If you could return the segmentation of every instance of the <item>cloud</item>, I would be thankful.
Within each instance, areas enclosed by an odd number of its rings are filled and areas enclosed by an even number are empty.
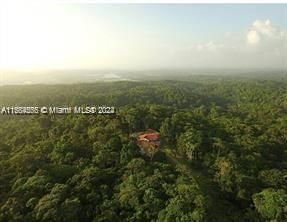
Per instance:
[[[198,44],[196,47],[197,50],[200,51],[204,51],[206,50],[212,52],[216,51],[223,48],[223,44],[217,44],[212,41],[207,42],[209,43],[203,44]]]
[[[256,31],[262,35],[270,37],[275,37],[279,35],[279,36],[283,33],[278,30],[272,25],[270,20],[263,21],[259,20],[257,20],[253,23],[252,28],[252,29]]]
[[[255,20],[250,26],[246,32],[238,33],[228,33],[228,35],[223,36],[220,41],[208,41],[210,42],[192,45],[190,49],[190,55],[193,59],[194,64],[198,64],[202,66],[217,67],[244,68],[272,68],[287,69],[287,32],[273,25],[271,21],[268,19],[266,20]]]
[[[279,47],[279,44],[284,44],[284,43],[287,39],[287,33],[281,30],[273,25],[270,20],[264,20],[266,21],[259,20],[255,20],[257,21],[254,21],[246,37],[247,37],[247,43],[252,44],[258,44],[262,42],[262,45],[274,44]]]
[[[258,44],[260,41],[260,35],[256,32],[258,31],[252,30],[248,32],[246,38],[247,36],[247,42],[250,44]]]

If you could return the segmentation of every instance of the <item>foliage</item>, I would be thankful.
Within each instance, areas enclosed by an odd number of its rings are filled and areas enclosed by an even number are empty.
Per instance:
[[[118,112],[114,115],[62,115],[0,116],[0,221],[167,221],[212,221],[208,212],[209,203],[209,190],[203,189],[161,151],[151,159],[141,154],[135,142],[130,138],[130,134],[151,128],[161,132],[162,148],[169,147],[176,156],[186,161],[213,180],[217,196],[238,210],[246,221],[286,221],[287,197],[287,117],[287,80],[242,79],[223,81],[213,79],[207,83],[184,81],[125,82],[64,85],[0,86],[0,105],[49,106],[100,104],[114,105]],[[226,216],[222,211],[222,221],[228,221]]]

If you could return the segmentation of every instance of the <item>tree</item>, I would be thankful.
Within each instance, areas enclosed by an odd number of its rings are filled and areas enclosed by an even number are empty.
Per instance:
[[[207,221],[206,208],[205,210],[206,203],[205,199],[200,193],[198,189],[194,185],[180,184],[177,188],[177,195],[170,199],[167,206],[164,210],[160,212],[159,217],[159,221],[164,221],[171,222],[175,221],[178,222],[182,221],[186,222],[190,221],[199,222]]]
[[[35,216],[36,219],[44,222],[47,221],[78,221],[78,214],[80,211],[80,203],[79,199],[75,198],[68,197],[69,187],[66,185],[60,184],[56,184],[53,188],[50,193],[42,197],[39,201],[34,210]]]
[[[203,136],[201,132],[192,128],[189,129],[179,137],[177,146],[179,151],[183,154],[187,156],[188,159],[196,161],[201,159],[203,153],[203,149],[202,145],[203,141]]]
[[[254,194],[252,198],[255,205],[256,209],[262,216],[265,219],[271,220],[276,222],[277,221],[279,222],[287,220],[287,195],[285,191],[284,190],[266,189],[258,193]]]

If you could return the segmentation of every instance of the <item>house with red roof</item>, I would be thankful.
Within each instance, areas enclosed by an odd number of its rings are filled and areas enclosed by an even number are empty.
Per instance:
[[[139,133],[137,139],[137,143],[138,145],[141,149],[142,153],[143,153],[151,157],[160,149],[160,133],[154,130],[151,129],[147,130],[147,131]]]

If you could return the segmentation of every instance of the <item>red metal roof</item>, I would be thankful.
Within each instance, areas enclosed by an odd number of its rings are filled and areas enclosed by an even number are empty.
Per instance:
[[[158,140],[160,138],[160,134],[158,133],[147,133],[140,135],[139,138],[141,140],[147,139],[150,140]]]

